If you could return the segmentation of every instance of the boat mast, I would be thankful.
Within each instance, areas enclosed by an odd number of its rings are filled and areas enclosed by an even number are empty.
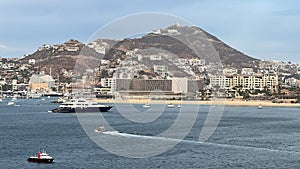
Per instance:
[[[60,93],[59,88],[60,83],[59,79],[59,75],[58,73],[58,77],[57,88],[57,92]]]
[[[50,76],[49,77],[48,84],[50,84],[49,88],[51,85],[50,81],[51,79],[51,72],[52,74],[51,70],[51,66],[50,68],[50,73],[49,71]],[[48,89],[48,93],[50,90],[51,89]]]

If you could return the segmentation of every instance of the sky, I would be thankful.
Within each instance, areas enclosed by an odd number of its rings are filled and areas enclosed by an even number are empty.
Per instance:
[[[105,0],[87,0],[83,1],[65,0],[11,0],[7,1],[0,1],[0,57],[20,57],[26,54],[32,53],[44,44],[59,44],[71,39],[76,39],[84,43],[98,30],[102,27],[122,17],[138,13],[148,12],[152,12],[168,14],[182,18],[193,25],[197,26],[214,35],[232,47],[252,57],[268,60],[275,60],[288,61],[300,63],[300,1],[296,0],[185,0]]]

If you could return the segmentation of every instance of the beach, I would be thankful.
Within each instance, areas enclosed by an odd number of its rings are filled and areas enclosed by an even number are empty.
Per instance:
[[[276,107],[296,107],[300,108],[300,103],[273,103],[272,101],[264,100],[259,100],[255,101],[251,100],[249,101],[237,99],[231,100],[233,99],[223,99],[204,101],[196,101],[176,100],[160,100],[140,99],[114,99],[116,100],[108,99],[97,99],[96,101],[100,103],[108,103],[112,104],[117,103],[141,104],[193,104],[193,105],[197,104],[202,105],[215,105],[236,106],[255,106]]]

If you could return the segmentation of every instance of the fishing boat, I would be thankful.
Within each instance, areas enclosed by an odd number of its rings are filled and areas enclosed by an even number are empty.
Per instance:
[[[51,110],[51,112],[56,113],[72,113],[97,112],[107,112],[114,106],[108,105],[99,104],[96,102],[92,102],[82,98],[80,99],[72,99],[69,101],[61,104],[58,108]]]
[[[42,152],[38,152],[34,155],[36,156],[31,156],[26,160],[29,162],[45,163],[52,163],[54,159],[53,157],[52,157],[48,154],[47,154],[45,150],[40,151]]]

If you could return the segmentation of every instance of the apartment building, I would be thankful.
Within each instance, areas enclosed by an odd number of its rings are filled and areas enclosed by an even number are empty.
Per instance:
[[[237,75],[215,75],[210,77],[210,85],[214,87],[218,86],[219,88],[224,89],[233,89],[234,87],[238,87],[242,89],[243,90],[263,90],[267,87],[269,89],[274,92],[278,92],[278,75],[276,74],[247,74],[239,75],[235,74]]]

